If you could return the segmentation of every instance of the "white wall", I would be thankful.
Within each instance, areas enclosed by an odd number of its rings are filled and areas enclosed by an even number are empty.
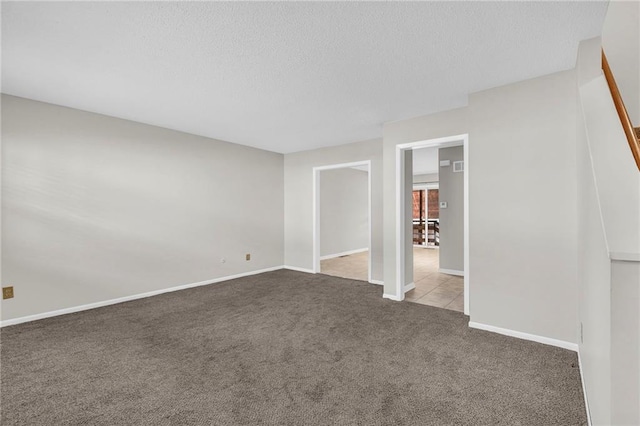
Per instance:
[[[599,204],[610,257],[619,260],[640,260],[640,204],[639,200],[640,184],[640,174],[635,163],[615,108],[604,75],[580,86],[580,96],[593,172],[597,180]]]
[[[372,198],[372,279],[376,281],[382,281],[382,191],[382,141],[378,139],[338,146],[284,155],[285,227],[285,265],[306,270],[313,270],[313,167],[324,166],[360,161],[371,160]]]
[[[577,62],[579,99],[578,134],[578,219],[580,235],[578,257],[579,279],[579,318],[584,333],[579,346],[583,376],[593,425],[618,424],[640,424],[640,318],[638,314],[640,303],[640,176],[630,151],[606,82],[600,70],[600,39],[593,39],[581,43]]]
[[[351,168],[343,168],[320,171],[320,256],[329,256],[356,250],[368,248],[369,241],[368,172]]]
[[[602,32],[602,46],[605,52],[631,120],[635,127],[640,127],[640,1],[610,1]]]
[[[640,262],[634,261],[624,261],[612,260],[611,265],[611,357],[612,373],[611,400],[612,424],[621,425],[640,425]]]
[[[611,417],[610,407],[611,393],[610,341],[611,337],[611,287],[610,282],[611,268],[599,205],[595,179],[592,169],[586,130],[581,105],[578,101],[577,143],[578,247],[578,313],[582,331],[579,346],[581,366],[592,424],[597,425],[609,424]],[[600,40],[596,39],[589,47],[582,43],[578,60],[578,85],[584,80],[588,81],[601,74],[599,65],[600,55]]]
[[[431,174],[414,174],[413,177],[413,182],[414,184],[423,183],[438,183],[439,177],[437,173],[433,173]]]
[[[470,95],[470,221],[471,317],[472,321],[577,344],[577,267],[576,263],[577,239],[576,214],[576,101],[575,74],[573,70],[554,74]]]
[[[9,319],[137,294],[270,267],[283,265],[283,155],[68,108],[2,95],[2,133],[3,147],[2,170],[2,283],[15,286],[15,298],[2,301],[2,320]],[[251,261],[245,261],[245,253],[251,253]]]
[[[395,296],[396,256],[396,145],[405,143],[469,133],[470,219],[470,315],[472,321],[484,324],[559,340],[571,344],[577,342],[577,292],[576,163],[575,156],[576,96],[574,71],[567,71],[470,95],[468,107],[386,124],[384,128],[384,195],[386,200],[384,209],[385,279],[385,293]]]
[[[439,201],[447,202],[447,208],[439,208],[439,233],[440,237],[439,254],[439,269],[443,269],[464,272],[464,172],[453,172],[453,161],[463,161],[463,146],[456,146],[438,149],[439,161],[450,160],[449,166],[439,168]]]

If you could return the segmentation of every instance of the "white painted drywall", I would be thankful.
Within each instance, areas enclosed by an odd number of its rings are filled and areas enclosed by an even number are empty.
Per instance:
[[[471,321],[573,343],[577,341],[577,258],[575,129],[577,100],[574,71],[567,71],[470,95],[469,107],[385,124],[384,129],[384,200],[396,200],[396,145],[405,143],[469,133],[470,207],[470,307]],[[394,202],[385,202],[384,212],[385,276],[385,293],[395,295],[396,257],[396,207]]]
[[[427,148],[418,148],[413,150],[413,174],[416,175],[438,174],[438,147],[429,147]]]
[[[439,208],[439,234],[440,238],[439,253],[439,268],[457,271],[464,271],[464,172],[453,172],[453,161],[463,161],[463,146],[456,146],[438,149],[439,161],[450,160],[450,166],[439,167],[439,202],[447,202],[447,208]]]
[[[470,220],[471,320],[476,322],[573,343],[577,343],[577,276],[576,253],[577,249],[576,202],[576,91],[575,74],[572,70],[530,80],[470,95]]]
[[[632,122],[636,127],[640,127],[640,1],[610,1],[608,7],[602,32],[602,45],[624,102]]]
[[[11,319],[276,266],[283,264],[283,155],[123,120],[14,97],[2,95],[2,246],[3,285],[15,286],[15,299],[2,301],[2,320]],[[245,261],[245,253],[251,253],[251,261]]]
[[[383,278],[382,269],[382,156],[382,141],[378,139],[333,147],[290,154],[286,154],[284,158],[285,235],[285,265],[306,270],[313,270],[313,168],[323,166],[360,161],[371,160],[372,196],[372,246],[371,250],[372,260],[372,279],[381,282]]]
[[[369,239],[368,184],[368,172],[349,168],[343,168],[320,171],[320,256],[328,256],[368,248]]]
[[[413,177],[413,182],[414,184],[423,183],[437,183],[439,178],[437,173],[433,173],[431,174],[414,174]]]
[[[630,261],[617,261],[613,260],[611,266],[611,361],[612,371],[611,400],[612,424],[619,425],[640,425],[640,262]]]
[[[580,87],[580,94],[593,168],[597,181],[600,206],[609,253],[611,258],[640,260],[640,176],[614,105],[605,77],[601,75]]]
[[[640,262],[640,175],[631,154],[606,82],[600,70],[600,39],[592,39],[581,43],[577,62],[579,99],[578,132],[578,203],[579,248],[578,252],[579,314],[583,337],[579,346],[585,387],[593,424],[640,424],[640,319],[639,315]]]
[[[582,338],[578,340],[582,372],[592,424],[603,425],[611,423],[611,367],[610,363],[611,315],[610,307],[611,303],[611,268],[600,210],[597,189],[592,167],[586,130],[581,105],[578,101],[577,152],[577,179],[578,267],[578,308],[579,322],[582,326]],[[600,43],[599,39],[581,43],[577,67],[580,83],[589,81],[601,74],[600,67]]]

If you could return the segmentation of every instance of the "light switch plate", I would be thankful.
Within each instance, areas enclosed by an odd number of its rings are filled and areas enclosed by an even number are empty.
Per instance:
[[[439,207],[442,208],[440,209],[447,208],[447,202],[445,201],[440,201],[439,203]]]

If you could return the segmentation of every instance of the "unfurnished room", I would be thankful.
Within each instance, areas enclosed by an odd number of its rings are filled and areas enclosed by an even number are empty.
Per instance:
[[[640,1],[438,2],[1,1],[1,181],[0,424],[11,425],[640,425]]]

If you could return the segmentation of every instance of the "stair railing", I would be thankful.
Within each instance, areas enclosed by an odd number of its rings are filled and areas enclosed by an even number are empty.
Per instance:
[[[640,170],[640,128],[634,128],[628,114],[606,57],[603,49],[602,52],[602,68],[612,96],[614,103],[616,109],[626,136],[638,169]]]

